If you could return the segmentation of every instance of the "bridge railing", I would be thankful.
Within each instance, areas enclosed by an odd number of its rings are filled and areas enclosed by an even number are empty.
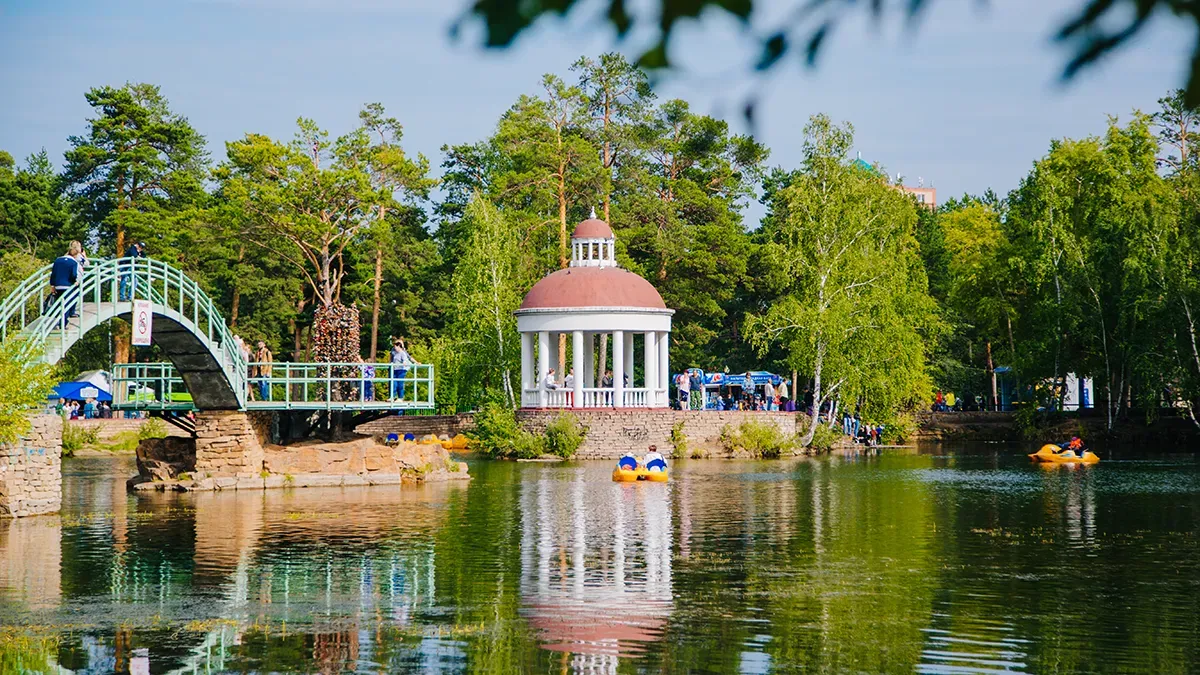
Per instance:
[[[72,288],[52,295],[49,283],[51,266],[45,266],[26,279],[0,303],[0,340],[17,333],[28,339],[29,348],[41,348],[52,334],[60,337],[65,345],[79,339],[93,326],[73,317],[90,311],[98,314],[104,304],[113,313],[122,313],[121,304],[139,300],[149,300],[159,308],[173,312],[177,318],[191,323],[194,331],[206,339],[216,349],[230,383],[240,396],[245,390],[246,360],[241,348],[235,344],[223,318],[211,299],[196,282],[181,271],[162,261],[141,257],[91,260]]]
[[[195,409],[186,385],[171,363],[134,363],[130,364],[113,364],[112,369],[112,408],[120,410],[179,410],[186,411]]]
[[[349,362],[341,363],[249,362],[248,367],[248,397],[245,405],[247,409],[393,409],[434,407],[434,366],[427,364],[411,364],[400,366],[387,363]]]
[[[245,408],[249,409],[290,410],[432,409],[434,405],[434,369],[430,364],[411,364],[402,367],[387,363],[335,363],[251,362],[249,366]],[[184,382],[170,363],[136,363],[113,365],[113,408],[127,410],[192,410],[193,406]]]

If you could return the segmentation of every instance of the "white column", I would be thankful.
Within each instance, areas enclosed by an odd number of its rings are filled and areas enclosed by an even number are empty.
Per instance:
[[[621,366],[625,363],[624,357],[625,349],[625,335],[623,331],[614,331],[612,340],[614,371],[613,378],[613,402],[615,407],[620,408],[624,407],[624,399],[623,401],[624,389]]]
[[[631,332],[623,332],[624,346],[623,372],[628,378],[630,388],[636,388],[636,384],[634,380],[634,334]]]
[[[588,388],[593,388],[597,386],[595,380],[595,346],[594,333],[588,332],[584,332],[584,348],[583,352],[584,362],[583,370],[584,386]]]
[[[660,401],[660,405],[668,405],[670,398],[670,390],[671,384],[670,380],[669,357],[669,333],[664,331],[658,333],[658,364],[659,376],[658,387],[668,390],[664,398]]]
[[[558,350],[560,338],[558,332],[549,332],[550,345],[549,358],[550,368],[554,369],[556,382],[561,384],[563,376],[562,369],[562,364],[559,363],[559,354]]]
[[[538,390],[538,401],[539,407],[545,407],[546,403],[544,389],[544,382],[549,370],[550,346],[550,340],[548,331],[540,331],[538,334],[538,354],[537,358],[538,368],[538,379],[535,386]]]
[[[655,407],[657,402],[654,392],[655,391],[658,372],[657,363],[657,349],[655,333],[648,332],[644,334],[644,344],[643,348],[644,356],[644,385],[647,390],[647,406]]]
[[[526,332],[521,332],[521,397],[524,397],[524,390],[535,386],[533,361],[534,357],[534,351],[533,334]]]
[[[583,408],[584,368],[584,337],[582,331],[576,330],[572,332],[572,367],[574,371],[573,384],[573,407],[578,408]]]

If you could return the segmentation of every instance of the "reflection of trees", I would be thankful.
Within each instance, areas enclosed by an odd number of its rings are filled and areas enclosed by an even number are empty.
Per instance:
[[[932,627],[960,640],[991,633],[994,644],[968,651],[980,658],[1022,660],[1029,670],[1067,672],[1187,672],[1195,669],[1200,593],[1172,593],[1182,579],[1195,580],[1200,573],[1200,544],[1195,535],[1200,504],[1193,486],[1178,500],[1171,490],[1182,479],[1178,471],[1147,467],[1107,475],[1095,467],[1055,466],[1010,475],[1012,488],[1002,484],[986,490],[967,482],[937,486],[938,528],[933,545],[941,564],[937,580],[939,621]]]
[[[689,557],[676,561],[676,607],[662,666],[681,671],[760,672],[773,666],[816,671],[898,672],[911,669],[919,659],[922,623],[929,613],[931,556],[921,543],[932,521],[928,495],[923,489],[906,482],[871,480],[875,465],[860,467],[822,460],[795,464],[789,477],[782,465],[722,465],[718,470],[734,475],[730,481],[677,471],[676,491],[688,500],[675,506],[692,514],[690,539],[678,545],[689,547]]]

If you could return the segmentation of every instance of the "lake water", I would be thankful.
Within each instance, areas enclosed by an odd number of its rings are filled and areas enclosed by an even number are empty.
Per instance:
[[[885,450],[883,456],[744,463],[709,461],[679,462],[668,484],[613,484],[608,462],[553,465],[471,462],[471,484],[172,495],[128,495],[123,480],[134,472],[131,458],[89,458],[65,461],[62,515],[0,522],[0,670],[6,673],[64,668],[83,673],[346,672],[610,673],[653,672],[765,673],[770,672],[1200,672],[1200,470],[1191,456],[1044,468],[1030,464],[1019,448]]]

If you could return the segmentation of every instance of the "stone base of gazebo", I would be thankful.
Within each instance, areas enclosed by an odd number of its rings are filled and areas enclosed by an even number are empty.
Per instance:
[[[653,409],[540,409],[524,408],[516,412],[518,422],[525,430],[535,433],[542,433],[548,423],[561,414],[573,415],[587,430],[584,443],[577,453],[576,459],[617,459],[628,451],[641,456],[649,445],[656,445],[660,452],[669,455],[672,449],[670,435],[675,425],[683,421],[683,432],[687,438],[689,447],[711,454],[718,454],[720,433],[727,426],[736,428],[748,420],[774,424],[788,437],[797,433],[797,414],[788,412],[732,411],[679,411],[666,408]]]

